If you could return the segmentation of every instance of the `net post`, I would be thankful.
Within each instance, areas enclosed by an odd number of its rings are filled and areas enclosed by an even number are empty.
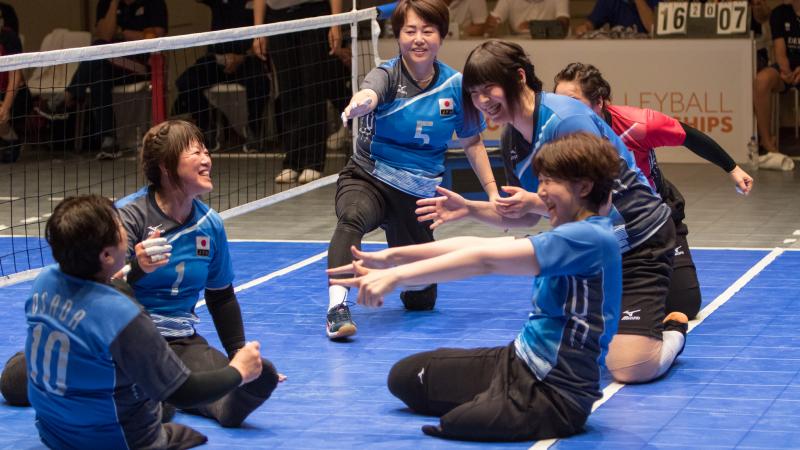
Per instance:
[[[166,120],[166,89],[165,78],[166,66],[163,54],[159,52],[150,53],[149,61],[151,70],[151,89],[152,125],[158,124]]]

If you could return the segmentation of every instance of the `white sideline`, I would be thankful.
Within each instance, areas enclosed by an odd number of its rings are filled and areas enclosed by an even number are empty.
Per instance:
[[[722,293],[698,313],[697,318],[689,323],[688,333],[690,332],[732,297],[779,256],[787,250],[783,248],[774,248],[770,253],[766,255],[753,266]],[[626,385],[624,384],[613,382],[603,389],[603,397],[595,402],[592,408],[592,413],[606,402],[621,389]],[[548,439],[538,441],[531,446],[529,450],[547,450],[560,439]]]

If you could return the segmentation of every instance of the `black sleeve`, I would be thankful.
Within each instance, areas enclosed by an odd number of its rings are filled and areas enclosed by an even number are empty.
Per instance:
[[[232,285],[228,285],[227,287],[219,290],[205,290],[205,300],[221,342],[227,353],[229,358],[239,349],[245,345],[245,336],[243,323],[241,314],[241,310]]]
[[[165,35],[168,31],[168,14],[167,7],[164,0],[155,0],[150,2],[149,2],[146,10],[147,24],[144,28],[153,27],[159,27],[165,29]]]
[[[97,4],[96,11],[96,18],[95,27],[97,24],[106,14],[110,5],[110,0],[99,0]]]
[[[378,99],[378,104],[389,103],[389,94],[391,81],[388,71],[382,67],[375,67],[365,77],[360,86],[361,89],[370,89],[377,93]]]
[[[679,122],[686,133],[686,138],[683,145],[699,156],[723,169],[727,173],[731,172],[736,166],[735,162],[731,157],[719,144],[706,134],[682,122]]]
[[[167,398],[168,402],[181,409],[195,407],[209,403],[217,400],[239,386],[242,382],[242,378],[239,372],[234,368],[229,365],[223,368],[209,371],[199,372],[193,372],[186,380],[171,396]]]
[[[142,311],[120,332],[111,344],[110,351],[113,359],[118,368],[133,382],[137,384],[146,394],[150,398],[156,401],[161,401],[172,395],[189,377],[190,371],[170,348],[164,338],[159,334],[150,318]]]

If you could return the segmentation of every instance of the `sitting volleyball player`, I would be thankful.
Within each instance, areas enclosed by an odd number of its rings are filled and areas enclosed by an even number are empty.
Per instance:
[[[385,295],[398,287],[445,281],[492,273],[535,276],[532,312],[515,340],[505,347],[467,349],[441,349],[412,355],[395,364],[388,377],[389,390],[416,412],[440,416],[440,425],[421,428],[428,435],[467,440],[529,440],[568,436],[580,432],[595,402],[599,397],[600,362],[617,327],[622,287],[621,256],[610,218],[597,215],[601,207],[607,204],[619,163],[614,147],[600,137],[578,132],[543,145],[532,161],[540,180],[538,193],[548,210],[553,230],[526,239],[461,237],[425,244],[392,248],[371,254],[352,249],[358,262],[329,271],[330,275],[356,272],[355,279],[331,279],[329,283],[359,288],[358,302],[368,306],[381,306]],[[522,219],[506,219],[508,225],[518,225]]]
[[[207,438],[189,427],[172,423],[162,425],[161,400],[182,407],[190,407],[215,400],[258,377],[262,370],[258,343],[248,343],[227,365],[207,371],[190,371],[168,346],[140,305],[107,283],[111,276],[123,266],[126,255],[126,232],[111,201],[103,197],[92,195],[65,199],[56,207],[46,226],[46,239],[58,264],[44,268],[33,283],[32,294],[25,303],[28,330],[25,353],[28,362],[28,394],[36,414],[36,425],[42,442],[50,448],[157,449],[182,449],[201,445]]]
[[[240,308],[232,287],[233,273],[224,226],[218,214],[196,198],[211,191],[211,159],[203,144],[203,135],[196,126],[184,121],[168,121],[152,127],[144,137],[141,158],[144,172],[151,185],[118,201],[122,222],[127,232],[128,253],[135,256],[128,278],[137,299],[149,313],[158,330],[189,369],[201,371],[225,367],[232,356],[246,343]],[[213,418],[225,427],[238,427],[250,413],[267,400],[281,378],[271,363],[265,359],[263,373],[254,381],[242,386],[214,403],[186,411]],[[4,369],[0,386],[7,401],[13,404],[27,404],[25,393],[24,362],[12,358]],[[193,328],[198,321],[194,308],[203,288],[207,307],[227,356],[210,346]]]

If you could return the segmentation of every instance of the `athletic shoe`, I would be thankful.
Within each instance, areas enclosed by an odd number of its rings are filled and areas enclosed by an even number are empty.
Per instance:
[[[326,142],[326,146],[327,150],[333,151],[341,149],[346,147],[351,141],[352,134],[350,129],[342,126],[335,132],[327,137]]]
[[[684,350],[686,342],[685,338],[688,331],[688,317],[684,313],[675,311],[667,315],[663,321],[664,327],[664,331],[678,331],[684,335],[684,343],[681,349],[676,356],[680,355]]]
[[[339,339],[351,336],[356,334],[357,329],[355,324],[352,320],[349,308],[345,303],[342,303],[329,309],[327,313],[326,334],[331,339]]]
[[[311,169],[304,169],[297,178],[297,182],[301,184],[305,184],[318,179],[321,178],[321,172]]]
[[[119,158],[123,153],[116,147],[116,143],[114,138],[110,136],[107,136],[103,138],[101,145],[101,150],[97,153],[96,158],[98,160],[113,160]]]
[[[274,179],[275,183],[282,184],[293,183],[297,182],[298,176],[298,172],[292,169],[283,169]]]
[[[33,108],[34,112],[40,116],[52,121],[55,120],[66,120],[69,116],[70,113],[74,111],[74,106],[69,106],[62,100],[55,105],[51,105],[50,102],[43,102],[39,105]]]

